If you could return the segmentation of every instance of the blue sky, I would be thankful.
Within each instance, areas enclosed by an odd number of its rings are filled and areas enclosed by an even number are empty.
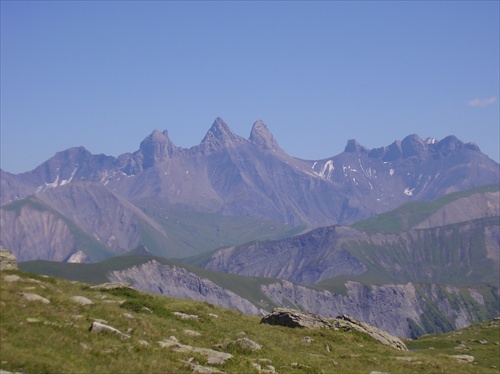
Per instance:
[[[452,134],[466,142],[473,141],[494,160],[499,161],[499,33],[499,1],[341,2],[123,2],[1,1],[1,123],[1,168],[14,173],[31,170],[58,152],[74,146],[84,146],[94,154],[116,155],[137,150],[141,141],[155,129],[167,131],[175,144],[187,148],[199,143],[217,116],[222,117],[238,135],[248,137],[254,120],[263,119],[283,149],[293,156],[310,160],[326,158],[342,152],[347,140],[354,138],[369,148],[387,145],[410,134],[439,138]]]

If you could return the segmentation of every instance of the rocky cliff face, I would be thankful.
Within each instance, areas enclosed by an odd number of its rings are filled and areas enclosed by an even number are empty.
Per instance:
[[[346,295],[338,294],[327,291],[318,291],[285,281],[261,287],[263,291],[271,300],[282,306],[292,305],[298,309],[333,318],[341,314],[349,314],[357,319],[368,323],[399,337],[414,337],[427,333],[447,331],[467,326],[482,319],[484,314],[494,314],[500,312],[498,308],[491,310],[492,305],[487,305],[486,300],[491,298],[498,300],[498,289],[482,288],[470,288],[462,289],[452,286],[410,283],[403,285],[390,284],[378,286],[366,286],[360,283],[351,281],[346,283]]]
[[[0,237],[2,245],[11,249],[19,261],[26,261],[38,259],[57,261],[63,261],[71,255],[74,251],[74,238],[67,224],[62,217],[47,210],[42,210],[26,205],[18,208],[18,211],[2,209],[0,216],[0,226],[3,228],[0,231]]]
[[[39,259],[55,261],[95,261],[131,250],[139,245],[144,230],[161,240],[167,241],[168,237],[159,225],[127,200],[110,192],[107,188],[98,183],[86,181],[75,182],[40,192],[35,196],[0,209],[0,222],[2,226],[0,240],[3,245],[9,246],[20,261],[26,261]]]
[[[153,293],[195,300],[204,301],[227,308],[235,309],[247,314],[252,314],[256,315],[260,314],[260,310],[247,300],[228,290],[224,289],[207,279],[203,279],[181,267],[163,265],[154,260],[144,264],[120,271],[113,271],[107,277],[113,282],[125,282],[129,283],[136,289]]]
[[[362,233],[346,228],[332,226],[314,230],[306,234],[278,241],[269,241],[249,243],[241,246],[222,249],[214,253],[202,266],[206,269],[231,273],[248,276],[279,278],[302,284],[314,284],[326,279],[342,276],[351,277],[359,275],[367,270],[366,266],[349,252],[343,249],[341,245],[343,237],[363,237]]]

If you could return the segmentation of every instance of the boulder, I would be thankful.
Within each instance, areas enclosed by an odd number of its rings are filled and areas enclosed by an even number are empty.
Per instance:
[[[263,346],[247,338],[240,338],[233,341],[225,343],[219,345],[217,346],[224,349],[233,348],[237,348],[248,351],[252,351],[261,350]]]
[[[342,323],[347,323],[347,326],[358,331],[365,333],[369,335],[376,340],[383,344],[402,351],[408,351],[408,349],[404,343],[398,338],[384,331],[366,323],[357,320],[349,316],[345,315],[341,315],[336,318],[337,323],[342,327]]]
[[[346,331],[353,329],[367,334],[376,340],[383,344],[402,351],[409,351],[404,343],[398,338],[382,330],[363,322],[358,321],[349,316],[343,315],[330,322],[320,316],[314,314],[291,309],[281,308],[275,308],[272,312],[261,319],[261,323],[284,326],[286,327],[313,328],[342,329]]]
[[[0,246],[0,270],[18,270],[17,261],[16,257],[9,251],[6,249]]]
[[[22,278],[17,275],[13,274],[9,274],[11,275],[5,275],[3,278],[4,281],[7,282],[16,282],[21,280]]]
[[[162,341],[158,341],[159,346],[163,348],[170,348],[174,351],[180,353],[198,353],[207,357],[207,363],[211,365],[221,365],[234,356],[228,353],[221,352],[206,348],[193,347],[188,345],[181,344],[175,337],[170,337]]]
[[[71,299],[72,300],[77,303],[81,305],[92,305],[93,303],[91,300],[85,297],[81,296],[72,296]]]
[[[172,314],[181,319],[188,320],[198,320],[201,318],[197,315],[185,314],[186,313],[178,312],[172,312],[174,313]]]
[[[319,316],[314,314],[286,308],[275,308],[271,313],[263,317],[260,323],[296,328],[296,327],[303,328],[334,328],[334,326],[325,319]]]
[[[103,332],[109,332],[115,334],[119,336],[123,339],[127,339],[131,337],[130,336],[126,334],[123,333],[117,329],[111,326],[98,322],[94,321],[90,327],[88,331],[96,333]]]
[[[18,293],[22,296],[27,300],[30,301],[39,301],[46,304],[50,304],[50,300],[47,299],[39,295],[33,293],[29,293],[21,292],[22,293]]]
[[[123,282],[107,282],[109,283],[105,283],[96,285],[90,287],[90,289],[97,290],[104,290],[125,289],[133,289],[131,285],[129,283]]]
[[[462,363],[470,363],[474,362],[475,358],[473,356],[469,355],[452,355],[448,356]]]

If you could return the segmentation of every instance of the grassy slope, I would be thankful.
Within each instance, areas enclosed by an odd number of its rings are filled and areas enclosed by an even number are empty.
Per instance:
[[[362,260],[369,270],[360,276],[360,280],[379,284],[397,282],[401,283],[412,282],[422,282],[448,284],[452,284],[460,286],[483,283],[490,284],[498,284],[498,269],[493,261],[487,258],[486,247],[484,240],[484,231],[486,227],[498,225],[498,217],[489,217],[463,223],[458,223],[435,228],[416,230],[410,234],[399,237],[387,237],[391,242],[381,241],[359,241],[345,244],[345,248],[349,250],[354,256]],[[405,269],[404,273],[397,269]]]
[[[482,367],[495,369],[491,366],[496,366],[496,373],[500,370],[500,320],[492,320],[475,324],[463,329],[461,329],[444,334],[432,335],[426,335],[414,340],[405,341],[409,349],[418,352],[432,352],[436,355],[451,355],[464,354],[474,356],[478,366]]]
[[[143,212],[158,222],[164,229],[173,245],[177,246],[179,249],[174,257],[180,258],[200,254],[221,247],[242,244],[254,240],[278,239],[295,235],[305,229],[301,226],[292,227],[260,218],[243,216],[239,217],[233,216],[224,216],[217,214],[196,211],[188,207],[172,205],[164,201],[152,201],[144,200],[135,203]],[[148,239],[147,232],[143,238]],[[154,254],[161,255],[157,250]]]
[[[218,344],[244,336],[262,345],[263,350],[252,352],[242,349],[225,349],[235,356],[218,369],[230,373],[248,373],[257,372],[251,365],[258,359],[268,359],[270,364],[280,373],[367,373],[374,371],[397,373],[497,373],[484,360],[475,365],[458,363],[434,350],[423,349],[410,352],[397,351],[379,344],[370,338],[358,332],[294,329],[259,324],[259,317],[251,317],[203,303],[151,295],[134,291],[126,292],[102,292],[91,290],[84,284],[10,271],[0,273],[1,317],[0,322],[1,356],[0,369],[33,373],[134,373],[188,373],[192,370],[180,362],[194,356],[194,362],[207,366],[206,358],[199,354],[174,352],[168,348],[160,348],[156,342],[174,335],[181,343],[199,347],[215,349]],[[92,334],[87,330],[94,319],[104,319],[112,326],[124,332],[131,328],[131,338],[126,340],[110,334]],[[51,304],[34,301],[28,303],[19,292],[33,292],[49,299]],[[197,321],[181,320],[173,315],[174,311],[198,315],[201,319]],[[82,306],[69,299],[75,295],[85,296],[93,301],[94,305]],[[16,274],[22,277],[22,281],[6,282],[2,278],[7,274]],[[494,357],[499,352],[491,345],[486,345],[484,355]],[[193,330],[202,334],[198,338],[187,335],[183,330]],[[401,356],[412,357],[412,361],[398,360]],[[312,338],[310,345],[303,342],[306,336]],[[147,306],[152,312],[142,311],[140,306]],[[147,346],[140,345],[140,339],[149,342]],[[126,318],[123,313],[130,313],[134,318]],[[211,317],[210,313],[216,314],[219,318]]]
[[[407,203],[392,211],[369,218],[351,226],[355,229],[369,233],[396,233],[408,230],[429,217],[438,210],[451,202],[471,195],[476,193],[495,192],[500,189],[500,185],[494,184],[476,188],[470,190],[452,193],[434,201],[428,202],[421,202],[417,201]]]

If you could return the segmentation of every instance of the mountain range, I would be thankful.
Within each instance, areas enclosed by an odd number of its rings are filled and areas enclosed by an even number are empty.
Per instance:
[[[276,306],[292,307],[331,317],[346,313],[401,337],[411,337],[463,327],[471,323],[493,317],[500,313],[499,300],[500,219],[499,164],[483,155],[477,146],[449,136],[441,140],[425,139],[412,135],[385,147],[369,149],[350,139],[341,154],[322,160],[302,160],[286,154],[262,120],[255,123],[248,139],[238,136],[218,117],[200,144],[189,149],[174,146],[166,131],[155,131],[140,143],[139,150],[116,157],[92,154],[82,147],[62,151],[30,172],[14,175],[1,170],[0,244],[14,253],[24,270],[90,282],[125,281],[145,291],[206,301],[252,314],[259,314]]]
[[[9,249],[22,261],[40,259],[76,262],[92,262],[132,251],[139,245],[145,245],[152,254],[164,257],[188,257],[224,246],[242,244],[251,240],[290,237],[304,230],[333,225],[347,225],[396,208],[410,201],[431,201],[447,194],[499,182],[499,164],[483,155],[476,144],[462,142],[453,135],[440,140],[410,135],[385,147],[369,149],[350,139],[342,153],[322,160],[303,160],[287,155],[262,120],[255,122],[248,139],[235,134],[222,119],[217,118],[199,145],[187,149],[175,146],[166,132],[155,131],[142,141],[137,151],[116,157],[92,154],[83,147],[73,148],[60,152],[31,171],[16,175],[0,170],[1,225],[0,244]]]

